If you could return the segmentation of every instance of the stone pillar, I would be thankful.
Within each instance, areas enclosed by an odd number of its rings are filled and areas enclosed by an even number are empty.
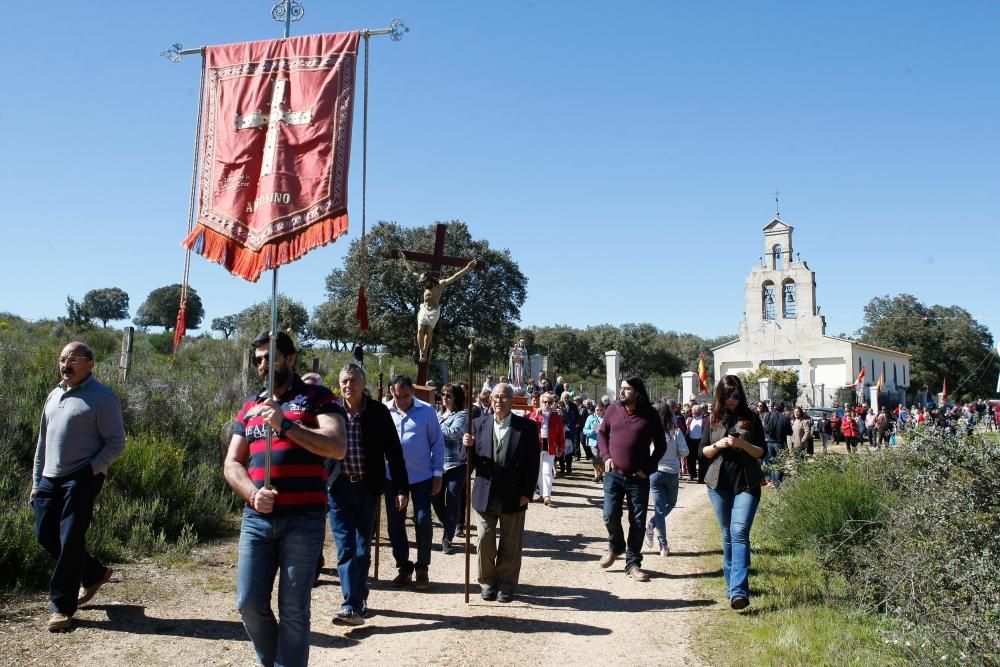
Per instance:
[[[682,394],[681,399],[682,403],[687,403],[692,397],[697,396],[699,387],[698,378],[697,374],[692,371],[688,371],[681,374],[681,386]]]
[[[606,351],[605,355],[606,359],[606,388],[608,396],[615,400],[618,396],[621,379],[620,374],[620,366],[621,356],[619,352],[615,351]]]
[[[879,394],[878,390],[876,386],[872,386],[868,388],[869,394],[869,400],[870,408],[877,414],[880,409],[879,398]]]
[[[549,376],[548,361],[547,356],[536,353],[529,355],[529,362],[531,378],[537,380],[539,371],[545,371],[547,377]],[[554,387],[554,378],[549,378],[553,385]],[[527,382],[529,378],[525,377],[525,382]]]
[[[772,399],[772,379],[765,377],[759,379],[759,399],[762,401],[766,401],[770,402]]]

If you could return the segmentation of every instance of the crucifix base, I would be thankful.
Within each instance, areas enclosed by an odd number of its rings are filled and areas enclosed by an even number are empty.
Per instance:
[[[418,399],[430,404],[431,405],[435,405],[435,399],[437,388],[425,386],[421,383],[418,383],[413,386],[412,391],[413,395]]]
[[[429,367],[429,361],[418,361],[418,366],[417,373],[416,384],[421,385],[426,385],[428,377]]]

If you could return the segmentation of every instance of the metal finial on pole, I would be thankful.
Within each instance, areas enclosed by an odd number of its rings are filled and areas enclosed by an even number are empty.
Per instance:
[[[304,16],[304,8],[301,2],[294,0],[281,0],[272,7],[272,17],[274,20],[284,24],[284,31],[283,38],[289,38],[290,32],[291,22],[298,21]]]

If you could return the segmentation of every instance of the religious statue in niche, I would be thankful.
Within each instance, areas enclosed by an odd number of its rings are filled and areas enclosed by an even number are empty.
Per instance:
[[[415,271],[407,260],[404,252],[400,251],[397,256],[403,263],[406,269],[416,280],[417,284],[424,288],[423,300],[419,308],[417,319],[417,329],[416,338],[420,362],[428,362],[434,329],[440,317],[440,299],[444,289],[455,282],[471,270],[476,267],[477,261],[473,260],[455,273],[444,279],[439,279],[430,273]]]
[[[511,348],[510,353],[508,367],[508,376],[516,388],[524,387],[524,381],[525,377],[530,377],[530,372],[528,352],[525,344],[525,340],[521,337],[515,346]]]

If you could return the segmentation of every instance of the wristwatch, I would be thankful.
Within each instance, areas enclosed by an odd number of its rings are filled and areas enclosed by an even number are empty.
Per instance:
[[[296,425],[296,423],[286,418],[283,418],[281,424],[279,436],[284,437],[288,431],[292,430]]]

